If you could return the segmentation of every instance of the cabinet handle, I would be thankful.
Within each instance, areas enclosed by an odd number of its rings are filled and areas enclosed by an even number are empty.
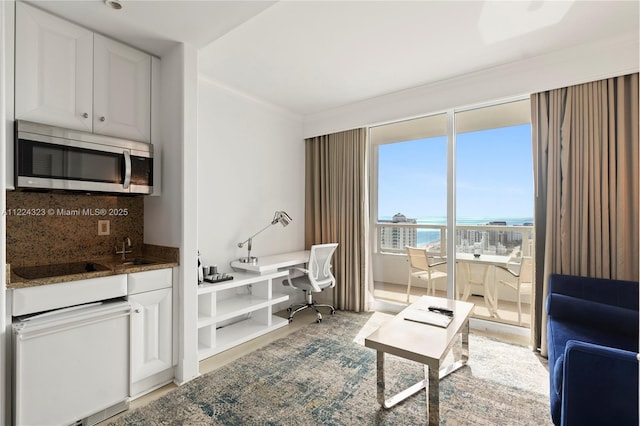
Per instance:
[[[135,313],[139,313],[142,311],[138,308],[134,310]]]
[[[105,117],[103,116],[101,116],[99,120],[102,122],[106,121],[105,120]]]
[[[89,117],[88,113],[85,112],[82,116],[85,118],[88,118]]]

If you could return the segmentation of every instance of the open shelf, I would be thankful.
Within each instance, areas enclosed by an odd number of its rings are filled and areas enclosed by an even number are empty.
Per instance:
[[[206,284],[198,286],[198,351],[200,360],[228,349],[288,324],[288,320],[273,315],[273,305],[288,301],[289,296],[281,293],[273,293],[273,280],[287,275],[287,270],[263,275],[258,275],[250,273],[235,273],[233,280],[212,284]]]

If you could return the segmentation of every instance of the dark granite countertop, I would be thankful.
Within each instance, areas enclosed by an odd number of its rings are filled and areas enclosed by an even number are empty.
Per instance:
[[[7,288],[10,289],[31,287],[107,276],[140,272],[169,268],[179,266],[179,249],[168,247],[150,245],[144,244],[141,254],[129,254],[124,261],[121,256],[114,256],[99,258],[87,259],[83,260],[84,262],[93,263],[105,266],[107,270],[99,270],[88,272],[77,273],[66,275],[58,275],[44,278],[28,279],[21,277],[11,270],[10,265],[7,265]],[[144,259],[144,263],[132,263],[136,260]]]

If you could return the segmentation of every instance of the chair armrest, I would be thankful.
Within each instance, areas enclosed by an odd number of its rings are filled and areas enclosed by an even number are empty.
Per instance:
[[[444,261],[440,261],[432,263],[431,263],[427,266],[432,267],[433,267],[445,264],[448,262],[445,259]]]
[[[566,344],[562,388],[562,425],[599,424],[638,425],[638,361],[636,353],[578,341],[570,340]]]
[[[512,270],[507,267],[500,265],[494,265],[496,269],[496,272],[503,271],[507,273],[513,277],[519,277],[519,273],[516,272]]]

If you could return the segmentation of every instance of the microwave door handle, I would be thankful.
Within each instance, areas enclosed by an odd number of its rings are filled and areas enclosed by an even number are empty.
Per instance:
[[[124,189],[128,189],[130,185],[131,181],[131,163],[130,152],[128,151],[124,151],[125,169],[125,174],[124,178],[123,187]]]

